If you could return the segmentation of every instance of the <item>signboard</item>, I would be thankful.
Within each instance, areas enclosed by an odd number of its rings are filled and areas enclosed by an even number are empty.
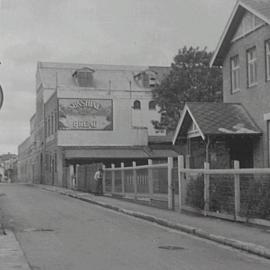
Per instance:
[[[3,104],[4,96],[3,95],[3,91],[1,85],[0,86],[0,110]]]
[[[84,98],[80,99],[76,98],[67,98],[58,100],[59,112],[59,129],[62,130],[113,130],[113,103],[111,99],[90,99]]]

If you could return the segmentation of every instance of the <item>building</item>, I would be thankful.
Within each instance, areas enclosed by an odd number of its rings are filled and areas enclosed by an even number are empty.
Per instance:
[[[213,163],[216,159],[220,162],[214,166],[220,167],[224,165],[230,168],[234,159],[240,160],[240,167],[269,167],[270,163],[269,151],[270,127],[270,4],[269,0],[239,0],[234,8],[216,49],[211,62],[211,66],[223,66],[223,90],[224,104],[217,105],[201,104],[187,104],[185,112],[180,121],[174,139],[175,144],[182,144],[187,148],[192,147],[189,141],[194,141],[196,136],[202,147],[193,146],[194,152],[202,149],[205,159]],[[187,153],[192,155],[192,150],[188,149]],[[197,162],[197,166],[202,166],[202,162]],[[198,115],[198,110],[202,111]],[[204,130],[206,126],[208,131]]]
[[[17,156],[16,154],[8,153],[6,154],[4,154],[0,155],[0,164],[1,168],[0,173],[1,176],[0,177],[2,180],[6,179],[6,181],[12,182],[16,181],[17,177]]]
[[[34,182],[54,185],[65,186],[65,171],[71,169],[75,170],[77,164],[103,163],[108,166],[113,163],[118,167],[122,161],[131,164],[132,160],[138,163],[146,163],[149,158],[158,161],[167,157],[178,155],[168,143],[168,137],[165,131],[155,129],[151,120],[160,120],[158,109],[152,98],[152,88],[156,86],[169,71],[169,67],[127,66],[51,63],[39,62],[37,66],[36,81],[36,111],[30,122],[31,128],[30,136],[19,148],[19,162],[28,162],[27,173],[31,172],[31,178]]]

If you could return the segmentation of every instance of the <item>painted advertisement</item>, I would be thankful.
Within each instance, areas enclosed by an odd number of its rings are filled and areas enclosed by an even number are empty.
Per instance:
[[[72,99],[67,98],[58,100],[59,108],[59,129],[62,130],[113,130],[113,103],[111,99],[92,99],[82,98],[80,99],[76,98]]]

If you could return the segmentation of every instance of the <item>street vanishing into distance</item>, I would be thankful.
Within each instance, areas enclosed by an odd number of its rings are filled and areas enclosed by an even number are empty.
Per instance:
[[[142,269],[165,270],[169,269],[192,270],[226,270],[230,269],[245,270],[270,270],[270,262],[264,259],[185,234],[109,210],[92,204],[27,185],[11,184],[0,184],[0,209],[5,228],[13,229],[32,270],[86,270],[90,269],[97,270],[135,270]]]

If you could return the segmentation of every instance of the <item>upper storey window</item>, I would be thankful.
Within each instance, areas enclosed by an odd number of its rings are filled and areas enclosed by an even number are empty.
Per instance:
[[[154,101],[150,101],[148,105],[150,111],[151,110],[155,110],[156,108],[156,102]]]
[[[140,110],[141,108],[141,102],[139,100],[135,100],[133,104],[133,109],[136,110]]]
[[[247,50],[247,77],[248,87],[249,87],[253,86],[257,84],[257,60],[256,51],[256,47],[250,48],[252,49]]]
[[[266,66],[266,80],[269,81],[270,79],[270,40],[268,40],[267,42],[266,40],[265,47],[265,52],[266,62],[265,60]]]
[[[232,94],[240,89],[240,73],[239,56],[237,55],[231,58],[231,86]]]
[[[93,76],[94,70],[89,68],[81,68],[83,69],[76,70],[73,75],[74,78],[79,87],[93,87]]]

